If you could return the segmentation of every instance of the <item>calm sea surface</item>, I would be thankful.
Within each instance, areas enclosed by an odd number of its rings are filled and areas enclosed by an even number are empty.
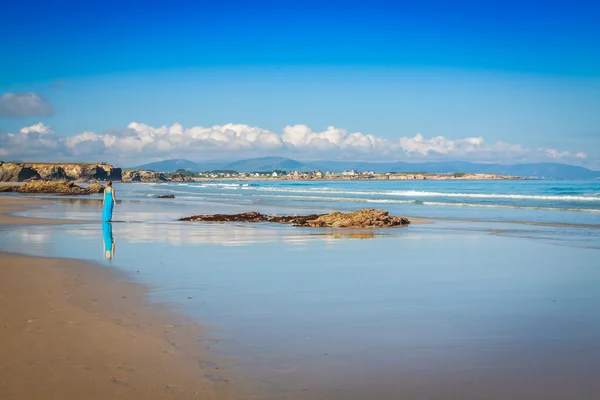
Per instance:
[[[27,254],[87,259],[129,272],[132,278],[153,287],[149,300],[166,302],[210,327],[213,337],[200,339],[198,346],[218,346],[220,353],[232,358],[236,372],[250,378],[267,399],[598,399],[600,392],[600,232],[599,182],[537,181],[476,182],[424,182],[263,182],[117,185],[116,221],[105,227],[98,221],[102,205],[97,201],[61,198],[44,209],[27,211],[26,215],[81,219],[81,225],[46,227],[5,227],[0,229],[0,250]],[[359,209],[365,207],[387,208],[394,214],[435,218],[433,222],[396,229],[368,231],[342,231],[261,224],[211,224],[174,222],[179,217],[202,213],[259,211],[277,214]],[[116,241],[114,259],[106,261],[103,241],[109,232]],[[174,193],[177,199],[154,199],[152,195]]]

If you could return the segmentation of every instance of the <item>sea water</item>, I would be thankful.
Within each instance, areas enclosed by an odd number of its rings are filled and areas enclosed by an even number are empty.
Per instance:
[[[121,197],[131,199],[155,196],[161,194],[174,194],[180,202],[208,201],[256,206],[298,207],[309,210],[353,210],[361,208],[384,208],[392,213],[420,217],[466,219],[512,222],[547,222],[573,224],[600,224],[600,181],[518,180],[483,181],[324,181],[298,181],[271,180],[259,181],[179,183],[159,183],[122,185]]]

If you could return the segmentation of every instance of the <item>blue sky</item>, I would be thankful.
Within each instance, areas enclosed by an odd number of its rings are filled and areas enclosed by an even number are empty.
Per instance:
[[[600,167],[600,4],[574,1],[550,2],[337,1],[123,2],[18,2],[4,5],[0,21],[1,46],[0,87],[0,159],[42,158],[55,160],[96,157],[113,162],[124,156],[145,160],[176,157],[196,159],[279,154],[304,158],[345,158],[414,160],[451,158],[488,162],[558,161]]]

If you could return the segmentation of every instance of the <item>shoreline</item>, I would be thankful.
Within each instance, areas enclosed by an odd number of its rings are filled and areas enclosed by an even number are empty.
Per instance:
[[[93,223],[98,221],[66,219],[62,220],[48,219],[33,217],[18,217],[10,215],[10,213],[25,211],[43,203],[58,202],[71,202],[75,201],[85,203],[101,202],[102,200],[97,198],[77,196],[73,197],[55,196],[47,194],[21,194],[12,196],[0,196],[0,207],[8,206],[7,208],[14,207],[8,214],[4,215],[0,218],[0,226],[13,225],[17,220],[29,221],[28,225],[69,224]],[[520,226],[527,225],[533,226],[574,228],[591,229],[600,229],[600,225],[596,224],[584,224],[553,222],[519,221],[500,221],[480,219],[468,219],[445,217],[428,217],[412,216],[409,214],[404,214],[410,221],[414,225],[431,224],[437,221],[441,222],[462,223],[500,224],[505,225],[515,224]],[[146,200],[153,203],[154,199],[143,199],[139,200],[125,199],[119,199],[118,202],[137,202]],[[190,217],[190,215],[182,214],[180,218]],[[203,200],[208,203],[214,203],[207,200]],[[22,205],[26,207],[19,208]]]
[[[127,273],[83,260],[39,257],[0,252],[0,319],[4,322],[0,334],[5,356],[0,360],[0,398],[8,400],[27,398],[94,399],[243,399],[242,393],[229,376],[225,361],[207,353],[207,349],[214,349],[215,344],[205,328],[164,304],[149,303],[146,298],[149,288],[131,280]],[[0,226],[63,224],[60,220],[29,218],[7,215],[41,204],[37,200],[26,202],[22,198],[14,202],[4,198],[0,203]]]

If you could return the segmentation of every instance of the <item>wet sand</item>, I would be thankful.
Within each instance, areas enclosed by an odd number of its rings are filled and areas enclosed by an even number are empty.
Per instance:
[[[2,309],[2,320],[14,319],[13,343],[1,336],[8,348],[21,347],[21,355],[5,357],[20,362],[20,372],[0,356],[0,398],[5,399],[11,379],[18,379],[26,399],[36,398],[184,398],[194,384],[209,386],[198,398],[341,400],[386,399],[597,400],[600,387],[596,377],[600,369],[598,291],[597,250],[577,248],[579,242],[597,244],[595,229],[565,239],[554,234],[551,244],[545,237],[551,231],[540,229],[523,231],[532,239],[505,237],[485,226],[441,223],[414,225],[407,229],[361,234],[296,229],[292,227],[172,223],[178,213],[188,212],[161,201],[123,202],[118,209],[121,222],[113,224],[117,255],[110,268],[59,259],[25,258],[31,262],[44,262],[49,278],[35,269],[1,268],[0,277],[0,294],[12,296],[9,302],[0,297],[0,304],[19,310],[8,319],[11,308]],[[33,255],[100,260],[101,224],[38,227],[28,218],[26,227],[3,227],[0,249]],[[98,212],[94,205],[67,204],[61,199],[50,207],[26,215],[90,219]],[[147,308],[146,297],[170,305],[195,320],[209,325],[220,337],[219,359],[214,359],[203,329],[160,307]],[[42,331],[46,341],[26,340],[37,321],[54,322]],[[85,384],[94,396],[66,393],[67,380]],[[40,388],[54,386],[54,397],[26,386],[31,382],[42,381]],[[65,303],[74,317],[60,315],[54,302]],[[127,278],[148,285],[150,289],[121,280]],[[29,313],[19,309],[37,298]],[[27,368],[45,359],[35,374]],[[74,337],[67,337],[68,329],[81,329]],[[251,386],[242,384],[241,378],[252,377]],[[259,394],[248,395],[248,387],[257,388]],[[124,294],[118,287],[138,288]],[[60,386],[51,378],[62,373]],[[53,339],[47,334],[56,330],[62,333]],[[195,348],[196,335],[205,339]],[[58,287],[51,294],[43,291],[48,287]],[[99,342],[96,331],[109,340]],[[40,199],[18,198],[17,203]],[[127,395],[116,392],[134,387]]]
[[[0,361],[0,398],[4,400],[31,399],[231,399],[248,398],[237,387],[220,361],[206,355],[202,338],[207,334],[201,326],[159,305],[149,303],[144,299],[148,288],[128,280],[124,273],[82,261],[32,257],[0,253],[0,341],[2,345]],[[19,198],[0,198],[0,225],[27,224],[51,224],[57,221],[22,218],[5,215],[40,203],[35,200]]]
[[[81,223],[86,221],[79,221],[58,219],[40,218],[27,218],[11,215],[13,213],[42,207],[47,205],[50,203],[48,200],[31,198],[20,196],[8,196],[4,197],[0,197],[0,226],[21,225],[45,225],[66,224]]]

